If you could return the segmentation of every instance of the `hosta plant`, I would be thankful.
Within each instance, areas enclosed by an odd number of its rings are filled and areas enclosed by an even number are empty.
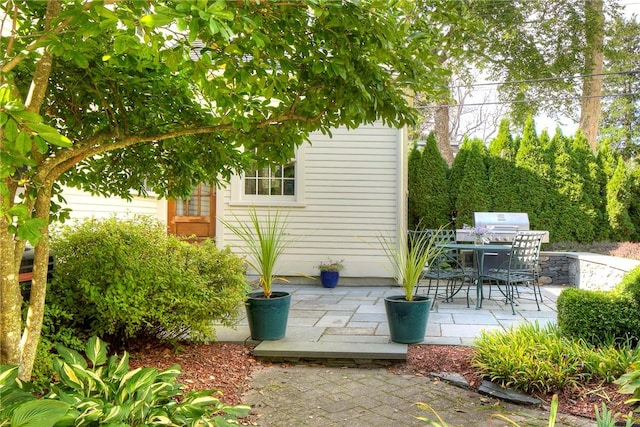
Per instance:
[[[56,349],[61,357],[54,361],[54,369],[60,381],[52,385],[50,393],[38,399],[26,391],[17,378],[17,368],[3,366],[0,375],[1,417],[0,426],[27,427],[36,426],[41,427],[90,426],[97,425],[124,426],[223,426],[238,425],[237,418],[246,416],[251,408],[243,405],[229,406],[224,404],[215,396],[220,393],[215,390],[204,390],[184,393],[184,386],[176,381],[181,372],[177,365],[162,371],[152,368],[129,369],[128,355],[107,357],[106,344],[95,337],[89,340],[86,346],[86,359],[77,352],[60,346]]]
[[[623,394],[629,394],[633,396],[624,403],[630,404],[635,406],[635,412],[640,413],[640,359],[629,366],[629,371],[613,382],[621,387],[618,391]]]

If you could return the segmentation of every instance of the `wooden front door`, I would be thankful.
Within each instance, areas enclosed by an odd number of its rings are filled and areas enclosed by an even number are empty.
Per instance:
[[[189,199],[168,200],[168,233],[181,236],[194,236],[196,240],[201,240],[208,237],[215,238],[215,187],[213,188],[208,185],[200,184],[194,190]]]

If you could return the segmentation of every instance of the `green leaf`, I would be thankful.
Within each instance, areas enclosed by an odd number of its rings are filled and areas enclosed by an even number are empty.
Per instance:
[[[85,359],[76,351],[65,347],[59,344],[55,346],[58,353],[63,359],[66,362],[73,365],[74,364],[80,365],[84,368],[88,367],[87,366]]]
[[[152,28],[169,25],[174,19],[172,16],[157,14],[153,15],[146,15],[140,18],[140,23],[145,26]]]
[[[74,62],[78,67],[83,68],[88,68],[89,64],[88,59],[83,55],[75,51],[70,51],[69,53]]]
[[[60,378],[61,381],[67,386],[75,390],[84,390],[84,384],[81,380],[76,371],[76,369],[83,369],[78,365],[72,366],[67,363],[62,361],[58,359],[54,359],[54,369]]]
[[[107,347],[105,342],[94,336],[89,339],[86,346],[86,354],[88,358],[92,363],[94,368],[101,365],[105,364],[107,360]]]
[[[42,116],[34,112],[23,110],[25,111],[17,111],[12,113],[14,117],[24,120],[24,121],[33,122],[39,123],[43,121],[43,120]]]
[[[8,210],[8,214],[14,216],[18,217],[19,219],[26,220],[29,216],[29,211],[25,205],[23,204],[17,204],[13,206]]]
[[[8,141],[13,142],[16,140],[18,133],[18,127],[16,121],[12,119],[9,119],[5,125],[4,128],[5,137]]]
[[[21,404],[14,412],[11,421],[11,426],[16,427],[49,427],[55,425],[59,420],[63,418],[70,406],[69,404],[63,402],[52,400],[38,399]]]
[[[21,130],[18,135],[15,142],[15,147],[18,152],[22,154],[25,154],[29,152],[31,148],[31,139],[29,135],[25,132]]]
[[[44,140],[38,135],[35,135],[33,139],[34,144],[39,152],[42,153],[46,153],[48,150],[48,146]]]
[[[11,365],[0,365],[0,386],[5,386],[14,383],[18,377],[18,367]]]

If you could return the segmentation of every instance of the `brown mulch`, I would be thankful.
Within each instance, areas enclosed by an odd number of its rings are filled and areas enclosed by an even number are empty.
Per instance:
[[[175,349],[148,345],[144,350],[131,354],[130,364],[132,368],[144,366],[164,369],[175,364],[181,365],[182,373],[178,380],[186,386],[187,390],[216,389],[223,392],[222,401],[228,404],[238,404],[242,402],[242,397],[249,387],[249,376],[255,367],[268,364],[252,357],[252,347],[238,344],[216,343],[215,344],[182,346]],[[398,363],[389,368],[391,372],[424,376],[432,372],[453,372],[463,375],[472,389],[477,389],[482,379],[475,372],[471,365],[471,359],[474,349],[470,347],[454,346],[410,345],[406,363]],[[603,402],[614,412],[627,413],[632,409],[623,402],[631,396],[616,393],[618,386],[611,384],[585,385],[580,389],[559,393],[559,411],[563,413],[594,418],[594,405],[600,408]],[[543,400],[550,402],[552,395],[537,395]]]

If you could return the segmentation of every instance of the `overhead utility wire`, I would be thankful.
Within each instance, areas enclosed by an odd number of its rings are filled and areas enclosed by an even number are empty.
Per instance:
[[[561,99],[549,98],[538,100],[523,100],[501,101],[474,103],[450,104],[443,104],[420,106],[414,107],[417,109],[429,109],[443,107],[468,107],[475,106],[496,105],[513,104],[546,102],[556,102],[562,100],[588,99],[595,98],[615,97],[634,96],[640,96],[640,92],[631,92],[633,93],[614,94],[610,94],[587,96],[566,97]]]
[[[483,86],[496,86],[506,84],[532,83],[539,82],[558,80],[565,80],[600,76],[619,75],[623,75],[630,74],[628,75],[640,74],[640,70],[628,70],[626,71],[612,72],[589,74],[568,76],[562,77],[554,77],[534,79],[529,79],[517,80],[501,82],[489,82],[479,83],[468,85],[461,85],[451,86],[451,88],[461,88]]]

